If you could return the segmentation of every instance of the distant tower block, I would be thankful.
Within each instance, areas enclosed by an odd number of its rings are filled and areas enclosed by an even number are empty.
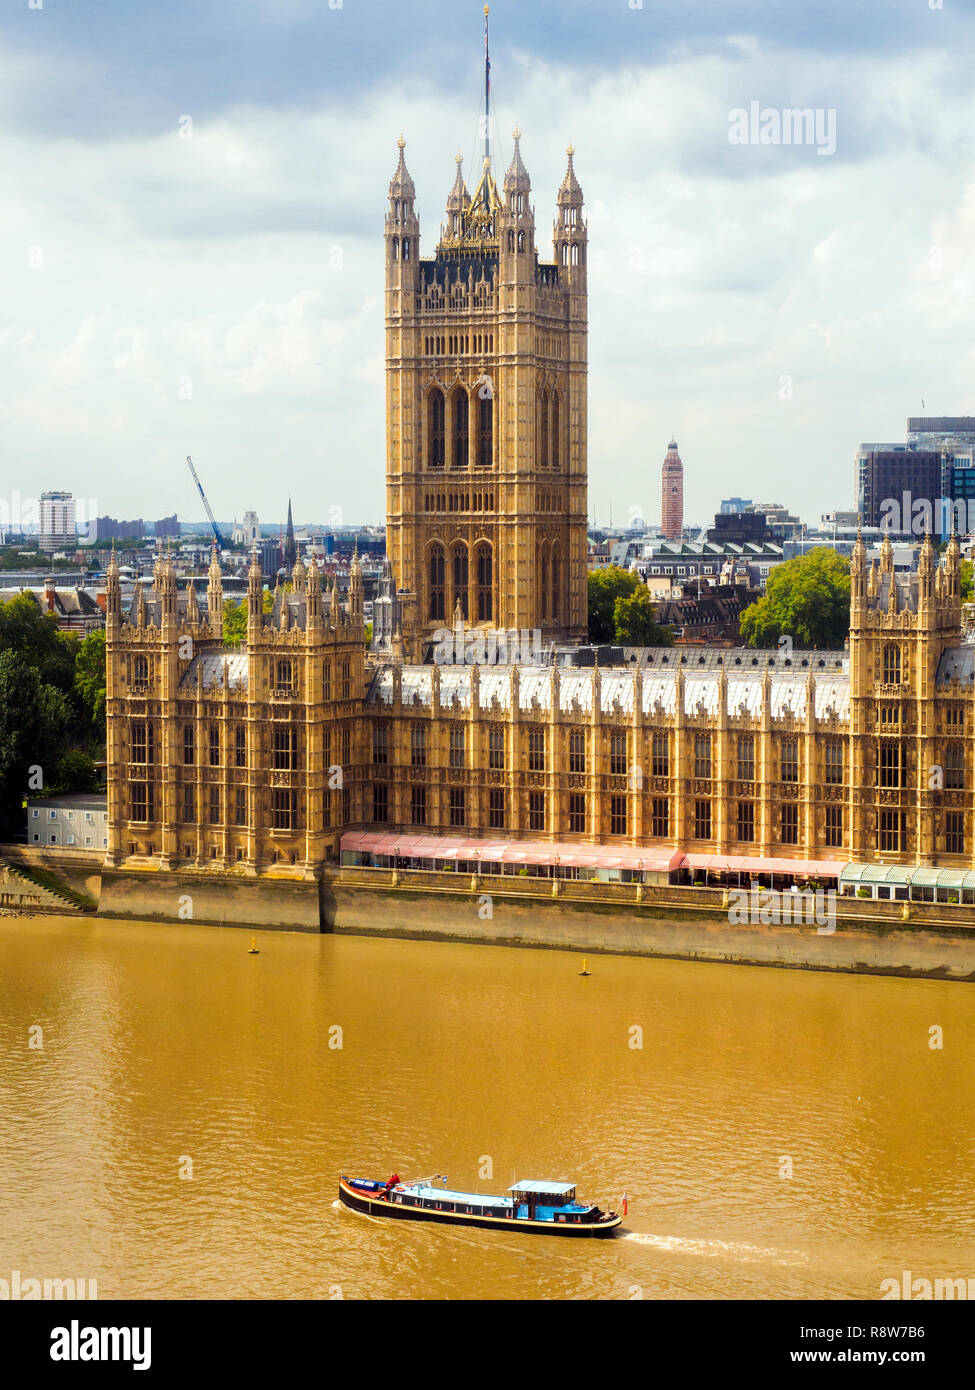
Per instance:
[[[676,441],[670,440],[662,468],[662,491],[661,528],[664,537],[669,540],[679,540],[682,534],[683,522],[683,468]]]

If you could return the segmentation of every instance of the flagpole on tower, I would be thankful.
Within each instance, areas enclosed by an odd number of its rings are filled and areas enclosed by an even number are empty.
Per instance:
[[[489,162],[490,158],[490,91],[489,78],[490,72],[488,24],[489,6],[485,4],[484,9],[485,26],[484,30],[485,50],[485,163]]]

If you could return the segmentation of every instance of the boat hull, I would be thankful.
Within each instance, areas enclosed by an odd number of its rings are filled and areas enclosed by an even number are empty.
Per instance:
[[[582,1222],[576,1223],[521,1219],[513,1217],[493,1217],[421,1208],[405,1203],[392,1203],[384,1198],[372,1197],[348,1185],[344,1180],[340,1180],[339,1196],[343,1206],[375,1218],[422,1221],[466,1227],[578,1238],[598,1238],[613,1235],[622,1223],[622,1215],[613,1215],[596,1222]]]

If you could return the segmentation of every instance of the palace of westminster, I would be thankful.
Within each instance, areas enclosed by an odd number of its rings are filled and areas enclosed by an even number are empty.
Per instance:
[[[122,612],[118,567],[110,565],[107,598],[108,865],[314,878],[339,858],[343,834],[380,829],[395,835],[627,846],[741,857],[965,866],[971,861],[975,780],[975,647],[962,644],[958,541],[940,559],[926,540],[916,574],[896,574],[889,540],[869,567],[859,538],[852,562],[849,652],[652,649],[625,667],[574,664],[587,636],[587,229],[572,154],[556,199],[553,261],[539,259],[530,184],[516,130],[513,158],[499,190],[487,154],[473,195],[466,188],[459,159],[435,256],[421,259],[415,195],[401,140],[386,213],[387,573],[367,651],[362,574],[354,562],[346,602],[300,559],[264,614],[262,571],[255,555],[249,574],[247,640],[234,650],[224,645],[221,570],[214,554],[206,596],[178,592],[171,562],[159,556],[152,587]],[[452,624],[472,634],[535,633],[556,658],[485,663],[435,660],[436,636]]]

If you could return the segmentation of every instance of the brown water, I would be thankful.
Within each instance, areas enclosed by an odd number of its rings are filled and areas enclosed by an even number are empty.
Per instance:
[[[258,955],[249,955],[250,934],[216,928],[0,918],[0,1276],[97,1278],[100,1297],[734,1298],[878,1297],[883,1277],[975,1277],[974,989],[965,985],[594,956],[585,980],[576,954],[471,945],[257,933]],[[517,1177],[568,1177],[604,1205],[631,1194],[625,1237],[589,1242],[371,1220],[336,1207],[339,1171],[384,1177],[395,1168],[405,1177],[445,1172],[453,1186],[499,1192]],[[43,1027],[43,1051],[27,1047],[31,1025]],[[928,1046],[931,1026],[943,1028],[943,1050]],[[633,1026],[643,1028],[643,1049],[629,1046]],[[182,1158],[192,1159],[193,1178],[179,1178]],[[494,1179],[477,1177],[490,1158]]]

